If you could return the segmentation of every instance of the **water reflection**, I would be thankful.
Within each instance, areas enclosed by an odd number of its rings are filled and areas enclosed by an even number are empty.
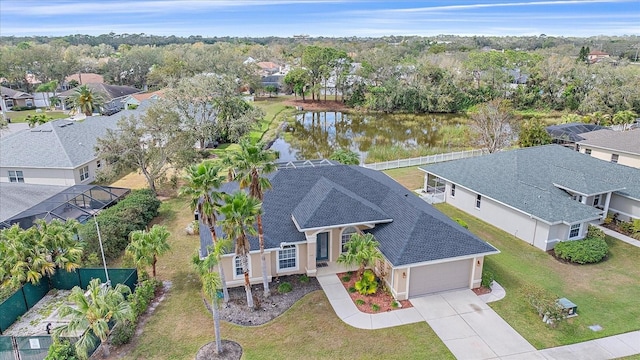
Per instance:
[[[438,114],[414,115],[358,114],[335,112],[307,112],[296,115],[286,126],[280,138],[275,141],[271,148],[280,152],[280,160],[286,161],[295,160],[324,158],[329,157],[334,150],[340,148],[347,148],[364,156],[372,146],[394,146],[410,147],[423,146],[427,147],[447,145],[442,143],[442,135],[438,130],[444,125],[454,125],[464,120],[459,116]]]

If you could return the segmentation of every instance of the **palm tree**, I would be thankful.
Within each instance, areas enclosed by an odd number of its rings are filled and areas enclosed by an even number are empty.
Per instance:
[[[58,82],[57,80],[53,80],[46,83],[43,83],[38,86],[35,91],[38,92],[43,92],[45,93],[45,97],[47,100],[47,106],[50,107],[52,105],[49,97],[49,93],[53,92],[55,97],[55,93],[58,86]]]
[[[202,223],[208,226],[214,247],[216,246],[217,240],[217,236],[215,228],[217,220],[218,204],[222,194],[216,191],[223,184],[225,180],[224,176],[220,175],[222,168],[218,165],[211,162],[203,162],[199,164],[190,166],[186,171],[185,184],[180,190],[180,195],[185,195],[189,196],[191,201],[190,205],[192,210],[196,210]],[[218,271],[221,277],[223,292],[223,297],[225,304],[229,302],[229,296],[222,264],[218,263]]]
[[[152,274],[155,279],[156,275],[156,269],[157,257],[165,253],[170,250],[170,246],[167,242],[170,235],[171,235],[166,226],[162,226],[155,224],[148,232],[144,230],[138,230],[134,231],[130,234],[131,242],[126,249],[126,253],[132,255],[139,269],[148,266],[152,266]]]
[[[614,125],[622,125],[622,127],[623,131],[629,129],[631,125],[638,115],[634,112],[630,110],[622,110],[624,111],[619,111],[615,113],[612,119],[614,121],[612,121]]]
[[[36,285],[44,275],[51,275],[55,272],[56,264],[52,261],[50,252],[44,247],[40,241],[41,236],[37,228],[33,227],[25,230],[21,229],[18,224],[14,224],[11,228],[0,231],[0,271],[0,277],[2,287],[14,288],[26,282]]]
[[[223,197],[224,205],[221,206],[220,211],[225,217],[221,222],[222,227],[229,238],[235,239],[235,253],[240,259],[245,282],[245,288],[248,308],[253,309],[254,305],[251,291],[248,265],[250,246],[248,236],[255,236],[257,232],[254,227],[254,224],[261,211],[261,203],[258,199],[248,196],[244,191],[240,190],[232,195],[224,194]]]
[[[240,150],[232,153],[224,159],[225,165],[229,166],[229,172],[228,176],[229,180],[238,181],[241,188],[248,188],[250,196],[262,202],[264,198],[264,190],[271,189],[271,183],[264,175],[277,170],[274,162],[277,158],[275,151],[264,149],[264,144],[260,143],[256,144],[251,144],[250,140],[244,139],[240,141]],[[264,237],[262,221],[262,217],[259,213],[257,217],[258,234],[260,250],[261,268],[263,280],[264,293],[264,297],[269,297],[270,293],[266,261],[264,251]]]
[[[79,339],[75,344],[77,353],[86,358],[89,350],[95,347],[96,340],[94,335],[99,339],[103,347],[103,357],[109,357],[109,350],[108,339],[111,332],[109,325],[111,321],[115,322],[114,327],[124,320],[133,321],[135,316],[130,304],[125,298],[131,291],[126,285],[118,284],[114,289],[101,283],[100,279],[92,279],[85,293],[80,287],[74,287],[69,297],[75,306],[66,304],[59,308],[59,314],[70,322],[55,329],[55,335],[76,336],[80,334]]]
[[[74,271],[81,266],[83,251],[83,244],[78,240],[79,222],[74,219],[70,219],[64,222],[58,219],[54,219],[48,223],[42,219],[38,219],[35,223],[39,234],[39,243],[45,248],[56,268],[63,269],[69,272]]]
[[[211,298],[212,304],[212,312],[214,324],[214,334],[216,342],[216,354],[220,354],[222,350],[220,323],[218,290],[222,284],[221,278],[219,274],[214,272],[214,268],[219,264],[220,257],[225,247],[229,246],[230,242],[229,240],[223,238],[218,242],[214,248],[209,251],[207,257],[202,260],[197,252],[191,261],[201,277],[203,291]]]
[[[363,234],[355,233],[344,246],[346,251],[338,256],[337,262],[349,265],[359,265],[358,278],[361,278],[366,267],[372,264],[377,260],[382,260],[383,258],[381,253],[378,248],[379,244],[375,239],[373,235],[369,233]]]
[[[71,101],[73,105],[73,112],[81,112],[87,116],[91,116],[94,110],[99,108],[103,104],[103,100],[101,96],[85,85],[82,85],[74,90],[74,93],[71,98]]]

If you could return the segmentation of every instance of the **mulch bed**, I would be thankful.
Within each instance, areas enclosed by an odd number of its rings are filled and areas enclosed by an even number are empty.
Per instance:
[[[395,300],[389,292],[384,291],[381,285],[379,285],[378,290],[374,295],[362,295],[357,292],[349,292],[349,288],[354,287],[357,279],[356,273],[350,274],[345,272],[337,274],[341,281],[357,308],[362,312],[372,314],[397,310],[403,308],[410,308],[412,305],[409,300],[396,301],[401,305],[395,308],[391,305]],[[343,277],[348,276],[351,278],[347,282],[343,281]],[[379,306],[377,311],[372,308],[374,304]],[[357,300],[361,300],[365,303],[359,306]]]
[[[215,351],[216,344],[215,341],[209,343],[205,345],[199,349],[196,355],[196,360],[220,359],[231,360],[237,360],[241,359],[243,350],[241,346],[237,343],[232,341],[226,340],[222,340],[222,350],[220,354],[216,354]]]
[[[480,295],[484,295],[490,293],[491,293],[491,288],[485,287],[480,287],[472,289],[472,290],[475,294],[479,296]]]

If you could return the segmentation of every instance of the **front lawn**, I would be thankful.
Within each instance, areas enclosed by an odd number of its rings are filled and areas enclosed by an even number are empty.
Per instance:
[[[492,308],[534,346],[539,349],[575,343],[640,329],[640,308],[637,303],[640,298],[640,268],[637,263],[640,258],[640,249],[610,237],[606,238],[610,251],[607,259],[603,263],[588,265],[574,265],[560,262],[550,255],[503,231],[498,229],[447,204],[439,204],[435,206],[451,218],[460,218],[468,224],[470,230],[499,249],[502,253],[486,257],[485,269],[493,272],[497,281],[506,289],[507,295],[503,300],[489,304]],[[524,298],[524,291],[529,284],[545,288],[560,297],[565,297],[578,305],[578,316],[561,325],[556,329],[550,329],[544,324]],[[602,326],[603,330],[598,332],[591,331],[588,326],[596,324]]]
[[[419,170],[417,166],[413,167],[407,167],[403,168],[391,169],[383,171],[386,174],[391,177],[406,188],[412,191],[414,190],[423,188],[424,183],[424,179],[425,171]]]
[[[273,321],[262,326],[246,327],[223,322],[222,331],[223,338],[235,341],[243,346],[244,359],[374,359],[381,358],[423,359],[454,359],[450,352],[425,322],[387,329],[375,330],[359,330],[343,323],[336,315],[323,292],[317,291],[306,296],[285,313]],[[190,258],[199,244],[198,236],[185,236],[184,227],[194,218],[185,198],[176,198],[163,202],[159,217],[154,221],[168,226],[172,234],[170,241],[172,251],[158,260],[158,277],[172,281],[173,287],[145,326],[142,334],[135,338],[135,348],[125,357],[129,359],[193,359],[199,347],[213,340],[213,322],[210,314],[205,310],[201,296],[199,279],[190,266]]]
[[[38,112],[34,109],[35,110],[15,111],[10,111],[6,112],[6,116],[11,120],[11,123],[22,123],[26,122],[27,116],[32,115],[45,115],[53,119],[53,120],[58,119],[68,118],[70,116],[61,111],[46,111]]]

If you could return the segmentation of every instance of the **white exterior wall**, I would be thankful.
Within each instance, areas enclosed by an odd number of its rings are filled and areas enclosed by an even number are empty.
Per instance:
[[[614,193],[611,197],[609,212],[619,214],[618,219],[622,220],[627,221],[631,218],[640,219],[640,201],[635,200],[625,197],[618,195]]]
[[[587,149],[591,149],[591,156],[602,160],[610,162],[612,154],[618,154],[618,164],[624,165],[640,169],[640,155],[635,155],[627,153],[620,152],[612,150],[598,148],[587,145],[580,144],[580,152],[585,154]]]
[[[57,169],[35,168],[5,167],[0,167],[0,182],[10,182],[8,172],[11,171],[23,171],[24,183],[30,184],[53,185],[59,185],[70,186],[76,184],[74,174],[74,170],[70,169]]]

